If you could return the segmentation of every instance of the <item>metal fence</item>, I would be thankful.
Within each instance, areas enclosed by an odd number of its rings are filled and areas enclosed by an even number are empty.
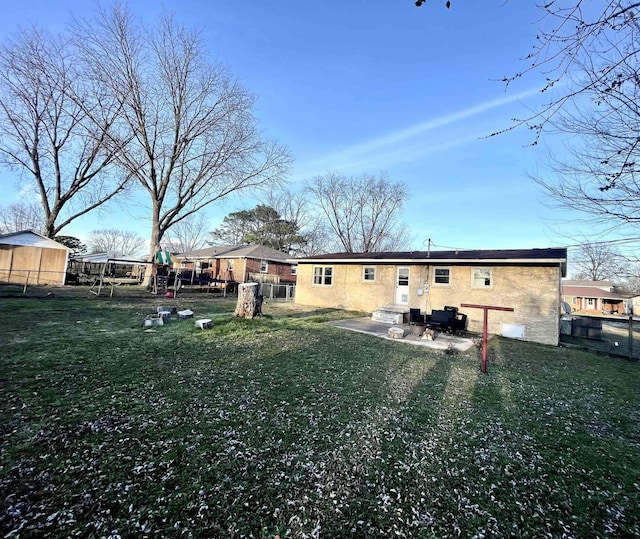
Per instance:
[[[294,301],[295,297],[295,285],[285,284],[264,283],[260,283],[260,292],[264,299],[286,301]]]
[[[624,357],[631,359],[640,359],[640,320],[628,315],[622,315],[617,317],[581,316],[569,316],[561,318],[561,331],[560,340],[563,345],[575,346],[611,356]]]

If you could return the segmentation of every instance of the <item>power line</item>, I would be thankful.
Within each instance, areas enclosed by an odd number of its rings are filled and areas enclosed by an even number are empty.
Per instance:
[[[606,245],[622,245],[635,242],[640,242],[640,237],[632,237],[628,238],[623,238],[612,240],[606,240],[574,244],[559,246],[558,247],[570,249],[574,249],[581,248],[585,246]],[[477,249],[440,245],[431,241],[431,246],[440,249],[445,249],[457,251],[462,251],[479,250]]]

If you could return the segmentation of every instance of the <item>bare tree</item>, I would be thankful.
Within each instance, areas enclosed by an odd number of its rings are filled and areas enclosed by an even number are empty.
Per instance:
[[[32,203],[15,203],[9,205],[0,207],[0,233],[4,234],[26,230],[32,230],[41,234],[44,229],[44,221],[42,209],[39,205]]]
[[[105,99],[88,84],[83,72],[78,67],[76,51],[68,40],[47,35],[33,28],[21,33],[0,47],[0,159],[3,164],[24,174],[37,190],[42,207],[43,225],[42,232],[49,237],[54,237],[72,221],[104,204],[125,188],[126,178],[114,181],[114,174],[108,174],[115,153],[104,144],[118,111],[117,106]],[[88,121],[88,109],[99,124]]]
[[[393,250],[399,250],[407,246],[408,240],[406,226],[399,221],[401,209],[406,198],[406,188],[402,183],[390,181],[385,174],[363,176],[359,178],[348,178],[332,172],[324,176],[317,177],[311,181],[309,189],[328,226],[336,237],[341,248],[348,252],[369,252]]]
[[[165,236],[164,243],[164,247],[175,253],[182,253],[202,248],[207,244],[206,240],[208,225],[208,218],[202,213],[196,213],[188,216],[171,227]]]
[[[304,192],[293,192],[287,189],[269,191],[265,197],[265,204],[275,209],[283,219],[296,224],[299,233],[305,240],[292,254],[299,256],[309,256],[326,252],[331,248],[330,233],[324,220],[319,218],[312,202]]]
[[[557,41],[561,35],[567,40],[563,54],[572,56],[565,59],[565,71],[570,69],[571,93],[564,96],[547,114],[555,112],[555,116],[547,119],[558,131],[571,135],[566,150],[558,157],[552,156],[551,165],[552,175],[547,178],[540,177],[534,178],[557,206],[583,212],[589,219],[613,224],[626,223],[635,224],[640,222],[640,104],[640,2],[607,2],[604,12],[595,21],[585,22],[580,1],[573,10],[564,16],[564,20],[576,27],[569,35],[558,34],[547,37],[550,42]],[[537,127],[543,127],[544,119]]]
[[[556,130],[569,136],[570,141],[559,157],[551,156],[552,177],[535,179],[550,197],[551,201],[561,207],[583,212],[588,218],[613,224],[640,222],[640,137],[640,2],[629,0],[607,0],[600,2],[550,0],[538,6],[541,12],[535,42],[530,53],[525,58],[525,68],[516,74],[504,77],[503,81],[507,86],[517,79],[537,73],[545,76],[540,91],[549,97],[546,104],[494,135],[522,126],[528,127],[535,134],[533,144],[537,144],[544,131]],[[417,0],[416,5],[421,6],[425,0]]]
[[[619,251],[609,244],[602,242],[584,243],[570,256],[570,262],[574,278],[581,279],[585,279],[594,281],[609,280],[620,274],[623,260],[622,256]]]
[[[122,102],[121,136],[112,138],[114,145],[121,145],[125,139],[124,150],[118,154],[118,163],[126,174],[136,179],[149,196],[151,204],[151,250],[157,249],[169,229],[196,212],[232,193],[279,182],[288,169],[290,158],[286,150],[274,142],[265,141],[257,127],[253,112],[254,97],[222,67],[211,64],[206,57],[206,50],[197,33],[176,24],[171,16],[164,14],[156,26],[145,28],[122,6],[115,5],[110,11],[100,10],[94,20],[77,24],[78,42],[83,49],[85,61],[91,65],[95,77]]]
[[[123,255],[128,256],[139,253],[145,246],[145,240],[135,232],[126,230],[110,229],[105,229],[101,230],[95,230],[91,232],[88,242],[89,247],[93,253],[112,253],[116,255]]]

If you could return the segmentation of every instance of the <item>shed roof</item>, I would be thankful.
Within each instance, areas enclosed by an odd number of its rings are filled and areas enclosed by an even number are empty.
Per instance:
[[[0,244],[6,245],[38,247],[45,248],[72,251],[70,248],[56,241],[31,230],[25,230],[16,232],[0,235]]]
[[[126,255],[119,255],[107,253],[92,253],[77,258],[84,263],[98,263],[96,264],[111,262],[116,262],[120,264],[146,264],[150,263],[141,259],[142,258]]]

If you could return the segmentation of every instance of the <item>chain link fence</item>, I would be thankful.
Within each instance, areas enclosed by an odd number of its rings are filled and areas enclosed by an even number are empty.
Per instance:
[[[295,300],[295,285],[287,284],[260,283],[260,292],[265,300],[276,300],[288,302]]]

